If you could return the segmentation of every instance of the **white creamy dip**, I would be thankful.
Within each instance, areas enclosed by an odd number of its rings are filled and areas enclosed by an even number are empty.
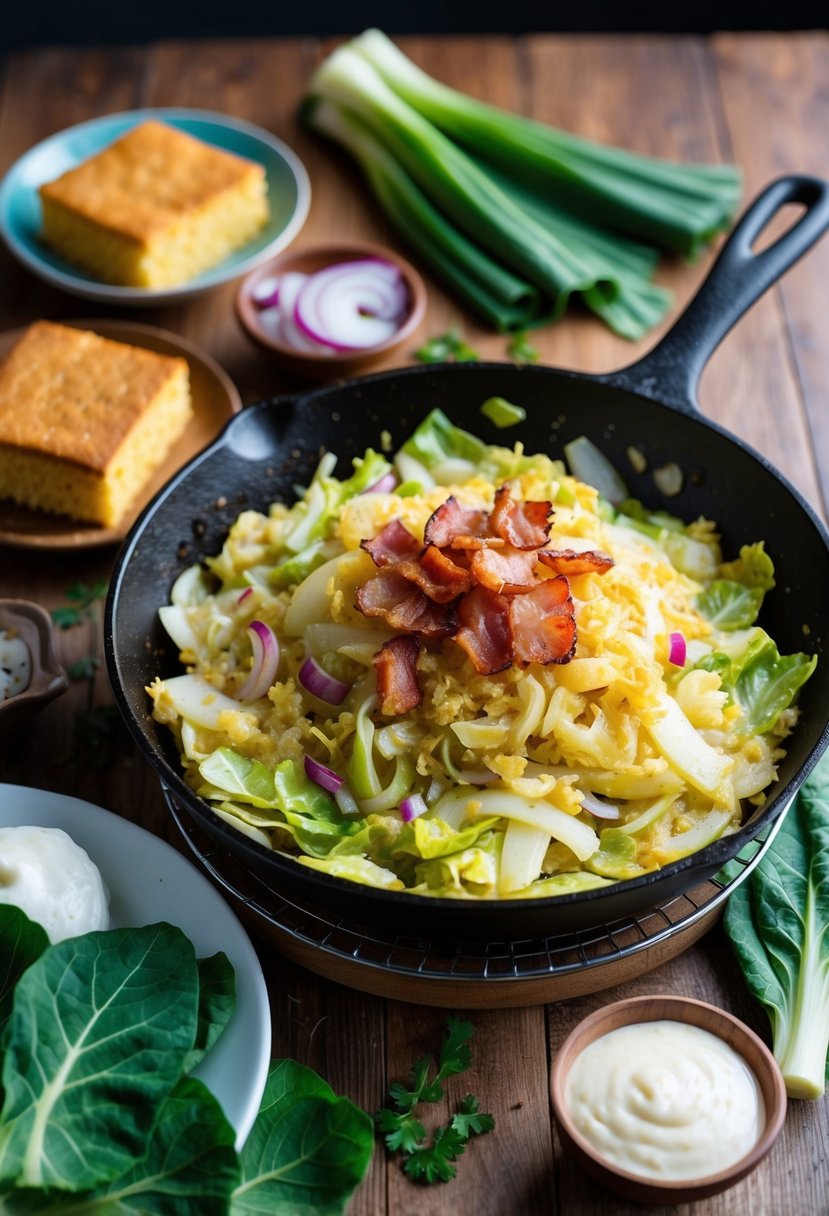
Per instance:
[[[98,869],[84,850],[61,829],[32,826],[0,828],[0,903],[16,905],[31,919],[42,926],[53,944],[66,938],[109,927],[109,897]]]
[[[621,1026],[589,1044],[574,1060],[565,1084],[565,1103],[577,1130],[607,1162],[644,1177],[676,1182],[715,1174],[744,1157],[760,1138],[765,1122],[765,1108],[759,1084],[743,1057],[720,1038],[694,1025],[665,1020]]]
[[[26,690],[31,682],[31,654],[25,642],[13,632],[0,629],[0,703]]]

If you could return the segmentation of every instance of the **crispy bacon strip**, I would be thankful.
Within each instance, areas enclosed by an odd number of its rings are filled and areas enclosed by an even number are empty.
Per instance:
[[[614,559],[605,552],[597,550],[578,551],[570,549],[560,550],[543,549],[538,552],[538,557],[540,561],[558,574],[574,576],[579,574],[592,573],[603,574],[615,564]]]
[[[477,672],[481,674],[492,674],[510,666],[513,659],[513,647],[510,620],[510,600],[482,586],[477,586],[458,602],[458,627],[454,635],[454,641],[465,651]]]
[[[525,551],[506,546],[502,549],[483,549],[472,552],[470,559],[470,569],[477,582],[490,590],[506,595],[512,595],[524,593],[534,585],[536,578],[537,555],[535,551]]]
[[[453,538],[449,547],[453,550],[474,550],[488,548],[503,548],[506,542],[501,537],[479,536],[474,536],[466,534],[460,534]]]
[[[401,562],[397,567],[398,571],[415,584],[432,600],[440,604],[448,603],[472,588],[474,580],[469,570],[455,563],[452,558],[433,545],[428,545],[418,560]]]
[[[360,545],[371,557],[377,567],[382,567],[395,564],[404,560],[415,560],[420,553],[422,547],[419,541],[399,520],[395,519],[386,524],[374,538],[361,540]]]
[[[455,617],[452,604],[438,604],[429,599],[423,591],[392,566],[383,568],[358,589],[356,595],[356,607],[366,616],[383,618],[393,629],[402,633],[421,633],[424,637],[437,639],[449,636],[454,629]]]
[[[449,547],[456,536],[485,536],[489,533],[487,512],[481,509],[462,506],[452,495],[435,510],[427,522],[424,532],[425,544],[432,544],[439,548]]]
[[[515,659],[522,663],[537,662],[543,664],[569,662],[575,652],[576,636],[575,610],[566,576],[560,575],[555,578],[542,580],[526,594],[512,597],[508,600],[510,625],[512,633]]]
[[[385,643],[374,656],[373,660],[377,675],[377,688],[380,700],[380,713],[391,716],[405,714],[422,702],[423,694],[418,684],[416,666],[420,647],[412,636],[396,636]]]
[[[506,544],[521,550],[537,550],[548,542],[552,504],[548,501],[518,501],[513,498],[509,486],[504,485],[498,488],[495,494],[494,503],[489,522],[491,531],[504,540]]]

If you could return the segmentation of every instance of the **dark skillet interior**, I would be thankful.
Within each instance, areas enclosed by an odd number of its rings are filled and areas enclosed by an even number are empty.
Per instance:
[[[704,881],[782,811],[826,744],[829,697],[829,552],[825,533],[804,501],[755,453],[712,424],[600,380],[546,368],[493,364],[460,364],[410,368],[328,387],[296,400],[279,400],[249,408],[231,422],[216,444],[182,471],[144,512],[122,550],[113,581],[107,613],[107,660],[116,698],[143,753],[195,820],[219,843],[247,862],[278,892],[332,909],[352,920],[410,934],[469,939],[540,937],[595,925],[642,912]],[[511,445],[520,439],[528,452],[542,451],[558,458],[566,441],[587,434],[622,472],[634,496],[690,521],[701,514],[719,523],[725,556],[736,556],[741,544],[763,539],[775,562],[777,585],[767,597],[761,620],[784,654],[802,650],[820,655],[817,669],[800,694],[801,717],[765,806],[738,833],[659,871],[610,887],[552,899],[492,901],[431,899],[372,889],[319,874],[264,849],[224,824],[183,782],[170,733],[152,721],[145,685],[181,670],[175,650],[157,620],[176,575],[200,558],[218,551],[233,520],[245,508],[265,509],[272,500],[294,501],[293,486],[307,482],[324,448],[339,454],[339,474],[347,474],[352,457],[379,443],[385,430],[396,448],[433,407],[440,407],[455,423],[491,442]],[[481,402],[497,394],[527,409],[526,422],[499,432],[480,413]],[[679,495],[667,499],[654,484],[652,469],[674,460],[685,473]],[[646,455],[648,470],[635,474],[626,454],[632,444]]]

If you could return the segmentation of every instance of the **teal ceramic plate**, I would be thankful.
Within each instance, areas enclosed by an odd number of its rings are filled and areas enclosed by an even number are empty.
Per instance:
[[[158,108],[123,112],[88,121],[53,135],[28,151],[11,167],[0,185],[0,232],[12,253],[35,274],[54,286],[83,298],[133,306],[151,306],[180,302],[242,276],[287,246],[302,228],[310,206],[310,186],[307,172],[296,154],[281,141],[255,125],[220,114],[192,109]],[[41,214],[38,187],[93,156],[131,128],[150,119],[163,121],[215,146],[262,164],[266,170],[271,214],[268,224],[254,239],[216,267],[175,288],[153,290],[104,284],[67,263],[40,241]]]
[[[258,1112],[270,1062],[271,1028],[267,989],[256,954],[238,919],[208,880],[171,845],[114,813],[72,797],[23,786],[0,784],[0,827],[28,825],[63,829],[83,849],[97,866],[110,893],[111,927],[137,926],[165,921],[180,927],[193,942],[198,957],[207,957],[223,949],[236,971],[237,1004],[230,1021],[195,1073],[217,1097],[237,1135],[237,1148],[244,1142]]]

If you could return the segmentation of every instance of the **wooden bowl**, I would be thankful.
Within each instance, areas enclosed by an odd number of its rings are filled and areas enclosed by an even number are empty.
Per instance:
[[[69,682],[66,672],[57,660],[50,617],[41,606],[28,600],[0,599],[0,630],[20,637],[28,648],[31,658],[31,678],[27,688],[0,703],[0,742],[6,742],[13,738],[45,704],[66,690]]]
[[[579,1023],[562,1045],[553,1063],[550,1082],[552,1103],[563,1144],[590,1176],[607,1188],[633,1201],[660,1204],[679,1204],[699,1200],[726,1190],[747,1176],[769,1152],[783,1126],[787,1104],[785,1085],[779,1067],[767,1047],[748,1027],[728,1013],[709,1004],[688,998],[671,996],[644,996],[616,1002],[597,1011]],[[716,1035],[742,1056],[757,1078],[765,1104],[766,1122],[762,1134],[749,1153],[720,1172],[695,1179],[672,1181],[651,1178],[625,1170],[602,1157],[577,1129],[570,1117],[565,1100],[566,1080],[576,1057],[591,1043],[621,1026],[659,1020],[667,1020],[693,1025]]]
[[[348,242],[331,244],[285,252],[259,267],[244,279],[237,293],[236,308],[238,318],[243,328],[258,345],[273,355],[288,372],[307,379],[324,380],[359,374],[385,358],[411,339],[421,322],[426,308],[427,294],[422,278],[410,263],[389,248],[371,243]],[[289,271],[312,274],[331,265],[364,258],[378,258],[394,263],[400,270],[408,290],[409,306],[405,319],[392,336],[383,342],[368,348],[330,355],[299,351],[279,341],[261,323],[261,308],[254,303],[253,294],[262,281]]]

